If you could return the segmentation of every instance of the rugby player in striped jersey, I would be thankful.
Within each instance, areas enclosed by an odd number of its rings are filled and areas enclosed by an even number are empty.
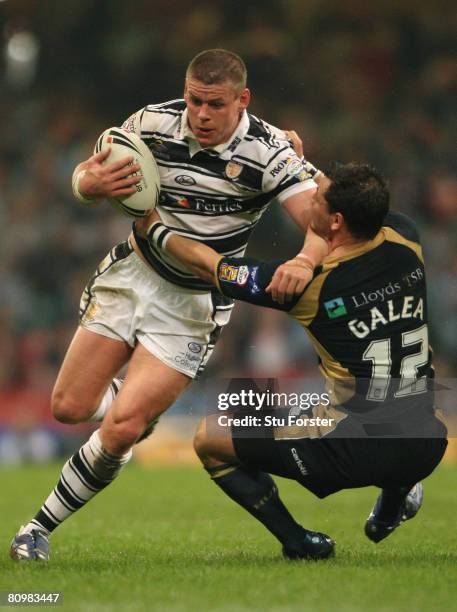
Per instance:
[[[129,458],[132,447],[205,367],[223,327],[228,323],[234,301],[214,291],[212,287],[138,233],[135,226],[129,240],[113,248],[97,269],[85,289],[80,303],[80,323],[60,370],[52,396],[52,410],[56,419],[67,424],[98,420],[102,425],[64,466],[59,481],[36,515],[16,534],[11,547],[11,557],[21,560],[48,559],[48,535],[116,477]],[[249,237],[269,203],[276,199],[303,232],[308,225],[310,201],[320,172],[296,153],[283,132],[247,112],[251,94],[246,85],[246,68],[241,58],[228,51],[218,49],[201,52],[190,62],[186,74],[183,99],[147,106],[126,119],[123,127],[136,133],[148,144],[159,165],[162,188],[158,208],[166,224],[182,236],[195,239],[226,256],[242,257]],[[132,158],[111,164],[106,150],[79,164],[74,171],[74,195],[90,205],[105,198],[133,194],[138,177],[127,176],[140,168],[128,165]],[[280,304],[303,290],[311,269],[326,251],[326,243],[310,233],[299,257],[308,264],[306,269],[283,265],[277,270],[269,289],[273,298]],[[124,382],[115,376],[128,361],[128,369]]]

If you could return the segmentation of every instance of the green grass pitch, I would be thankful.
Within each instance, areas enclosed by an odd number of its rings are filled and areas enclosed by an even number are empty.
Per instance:
[[[426,482],[424,506],[418,516],[401,527],[392,537],[375,546],[363,536],[363,524],[377,494],[374,488],[341,492],[321,502],[294,482],[277,479],[282,497],[302,525],[331,534],[337,541],[337,557],[325,562],[287,562],[282,559],[279,546],[270,534],[250,516],[222,494],[201,469],[190,467],[148,468],[130,464],[118,480],[58,530],[53,537],[50,564],[17,564],[8,558],[9,542],[17,527],[33,514],[58,477],[59,465],[41,467],[3,468],[0,472],[2,491],[0,498],[1,535],[0,568],[0,591],[62,591],[64,597],[63,610],[251,611],[256,610],[280,611],[299,610],[323,611],[340,610],[424,611],[457,609],[457,531],[455,518],[457,507],[457,466],[440,467]]]

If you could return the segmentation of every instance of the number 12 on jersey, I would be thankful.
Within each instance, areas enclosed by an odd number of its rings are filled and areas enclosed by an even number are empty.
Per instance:
[[[394,393],[394,397],[399,398],[424,393],[427,388],[427,381],[426,376],[418,377],[418,369],[428,363],[428,328],[426,324],[414,330],[402,333],[402,348],[418,345],[418,351],[402,358],[400,368],[400,381],[398,390]],[[372,362],[372,373],[370,385],[366,398],[372,401],[382,401],[386,399],[391,379],[392,358],[391,353],[391,339],[387,338],[371,342],[363,354],[363,360]]]

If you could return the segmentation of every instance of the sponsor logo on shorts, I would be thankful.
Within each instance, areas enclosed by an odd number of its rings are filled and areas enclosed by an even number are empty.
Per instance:
[[[191,186],[196,184],[196,180],[192,177],[187,175],[179,175],[174,179],[178,184],[186,186]]]
[[[323,303],[326,310],[327,314],[330,319],[337,318],[346,314],[347,314],[347,310],[345,306],[343,298],[339,297]]]
[[[304,464],[302,460],[299,456],[297,451],[295,448],[291,448],[291,453],[295,462],[296,462],[298,468],[302,475],[305,476],[309,474],[309,472],[307,468]]]
[[[200,353],[202,349],[202,345],[201,345],[198,343],[194,342],[190,342],[188,345],[189,350],[193,353]]]
[[[175,363],[193,372],[197,371],[201,361],[201,357],[195,355],[189,352],[182,351],[176,355],[174,359]]]

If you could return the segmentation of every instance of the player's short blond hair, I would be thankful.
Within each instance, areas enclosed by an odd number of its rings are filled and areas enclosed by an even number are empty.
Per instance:
[[[229,81],[233,83],[236,93],[240,94],[242,90],[246,87],[247,77],[247,70],[244,62],[241,57],[234,53],[223,49],[211,49],[200,52],[193,58],[188,66],[186,73],[186,79],[192,78],[201,82],[207,85],[220,84]]]

